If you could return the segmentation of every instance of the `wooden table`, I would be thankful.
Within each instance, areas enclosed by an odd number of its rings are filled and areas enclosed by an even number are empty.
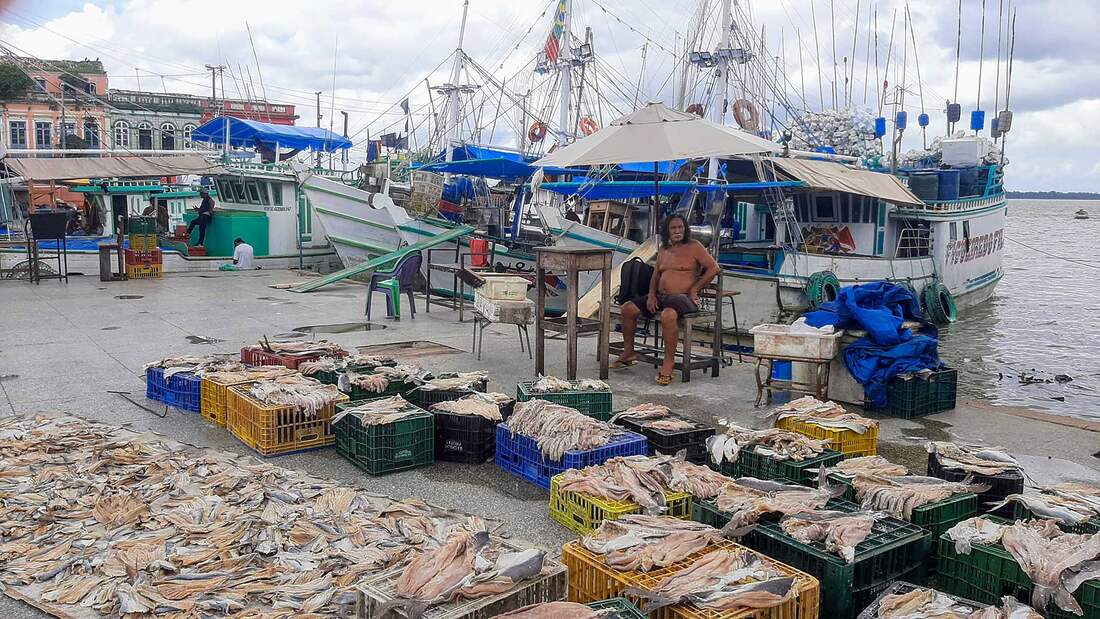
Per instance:
[[[826,401],[828,397],[829,380],[831,359],[806,358],[786,356],[756,354],[757,362],[755,368],[755,375],[757,387],[757,397],[754,405],[759,406],[766,401],[770,403],[773,390],[785,390],[815,396],[818,400]],[[774,361],[785,361],[810,364],[814,366],[812,382],[804,383],[793,380],[793,366],[791,380],[777,380],[772,377]]]
[[[567,380],[576,380],[577,375],[578,337],[583,334],[598,333],[598,357],[600,365],[600,379],[606,379],[609,375],[609,356],[610,306],[612,249],[561,247],[543,247],[535,249],[537,260],[535,285],[537,293],[535,313],[535,371],[537,375],[545,375],[545,333],[548,331],[565,334],[567,351]],[[579,284],[579,272],[601,270],[601,299],[598,319],[581,319],[578,312]],[[560,318],[545,318],[546,276],[565,274],[567,290],[566,315]]]

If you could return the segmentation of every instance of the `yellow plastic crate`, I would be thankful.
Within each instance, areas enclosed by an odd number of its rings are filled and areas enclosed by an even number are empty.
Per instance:
[[[244,386],[230,386],[228,390],[226,402],[226,422],[229,429],[238,439],[264,456],[279,455],[334,445],[334,436],[331,423],[336,404],[349,401],[349,397],[345,394],[315,414],[310,415],[292,406],[280,406],[266,405],[254,399]]]
[[[201,416],[219,426],[226,426],[228,388],[232,386],[249,385],[255,381],[236,381],[227,383],[204,377],[200,386]]]
[[[128,279],[162,278],[163,264],[128,264],[126,267],[126,275]]]
[[[627,514],[642,513],[642,507],[630,501],[615,501],[575,492],[561,492],[558,487],[562,473],[552,478],[549,505],[549,513],[552,518],[564,526],[580,535],[588,534],[598,528],[603,520],[615,520]],[[666,510],[665,515],[690,521],[692,514],[692,494],[680,493],[666,493]]]
[[[129,249],[139,251],[149,251],[159,248],[156,234],[128,234]]]
[[[653,588],[664,579],[690,567],[699,559],[710,553],[722,550],[753,552],[747,548],[726,540],[722,540],[670,566],[649,572],[619,571],[604,564],[602,557],[587,550],[577,541],[569,542],[562,547],[562,562],[566,565],[569,576],[569,601],[584,604],[617,597],[626,597],[640,607],[640,598],[622,595],[629,587]],[[652,619],[818,619],[820,607],[820,586],[817,579],[788,565],[771,560],[780,573],[797,578],[796,595],[779,606],[767,609],[746,608],[725,610],[704,609],[692,604],[680,604],[659,609],[647,615]]]
[[[791,418],[777,420],[775,427],[781,429],[793,431],[815,439],[823,440],[827,439],[831,441],[829,448],[843,453],[845,457],[852,457],[877,455],[877,446],[879,430],[878,426],[869,428],[863,435],[851,430],[837,430],[825,428],[813,423],[799,421]]]

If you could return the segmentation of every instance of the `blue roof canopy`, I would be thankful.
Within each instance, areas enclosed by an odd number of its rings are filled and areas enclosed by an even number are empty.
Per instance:
[[[453,154],[452,159],[456,161],[486,159],[506,159],[514,162],[531,163],[539,158],[533,155],[527,155],[515,151],[468,144],[452,147]],[[433,163],[444,162],[446,158],[446,150],[436,155],[433,159]]]
[[[654,183],[649,181],[617,181],[583,182],[558,182],[542,183],[539,188],[568,196],[577,195],[588,200],[612,199],[617,200],[652,197],[654,193]],[[715,184],[697,184],[692,181],[663,181],[659,183],[661,195],[675,195],[695,189],[701,192],[710,192],[724,190],[728,192],[759,191],[769,188],[790,188],[804,186],[802,181],[791,181]]]
[[[262,141],[266,147],[273,148],[277,145],[282,148],[307,149],[330,152],[351,148],[353,144],[349,139],[322,128],[281,125],[231,117],[216,117],[193,131],[191,140],[225,144],[226,123],[229,124],[230,145],[240,147],[255,147],[257,140]]]
[[[502,157],[495,158],[459,160],[455,161],[434,163],[416,167],[416,169],[440,173],[447,173],[476,176],[499,179],[525,178],[530,176],[538,169],[526,163]],[[585,174],[588,170],[578,169],[556,168],[546,168],[545,173],[550,175],[565,174]]]

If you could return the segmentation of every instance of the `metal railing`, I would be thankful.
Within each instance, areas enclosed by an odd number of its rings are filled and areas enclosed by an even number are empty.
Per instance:
[[[930,255],[931,251],[931,233],[930,229],[924,228],[904,228],[900,232],[894,256],[896,258],[906,258],[925,257]]]

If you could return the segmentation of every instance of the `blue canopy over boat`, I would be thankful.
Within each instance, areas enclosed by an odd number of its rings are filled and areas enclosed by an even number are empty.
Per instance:
[[[577,195],[588,200],[612,199],[617,200],[652,197],[655,190],[654,183],[647,181],[603,181],[597,182],[583,181],[581,182],[554,182],[542,183],[539,188],[568,196]],[[770,188],[787,188],[805,186],[802,181],[793,181],[713,184],[698,184],[692,181],[662,181],[660,185],[660,193],[664,196],[680,194],[694,189],[701,192],[710,192],[724,190],[729,193],[749,191],[758,191]]]
[[[538,169],[526,163],[503,157],[472,159],[433,163],[414,168],[432,172],[458,174],[500,179],[526,178],[532,175]],[[578,169],[554,168],[546,168],[544,172],[551,175],[564,174],[585,174],[588,170]]]
[[[253,147],[258,139],[269,147],[278,146],[282,148],[303,149],[331,152],[341,149],[351,148],[354,144],[348,138],[338,135],[326,129],[275,124],[231,117],[216,117],[194,130],[191,137],[192,141],[200,141],[221,144],[225,144],[226,123],[228,123],[230,146]]]

